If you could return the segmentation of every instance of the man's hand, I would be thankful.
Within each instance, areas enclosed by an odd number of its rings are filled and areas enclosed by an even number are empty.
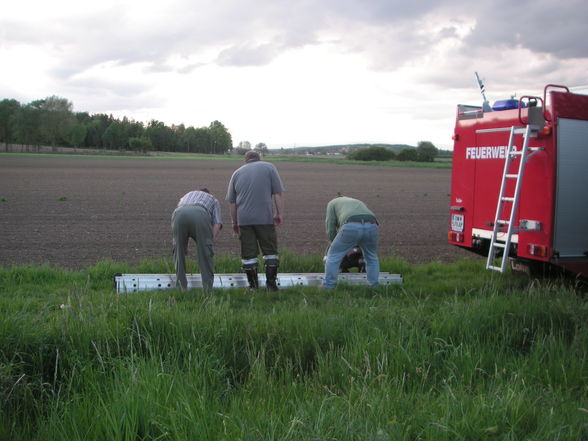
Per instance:
[[[238,220],[236,203],[232,202],[229,205],[230,216],[232,223],[232,230],[235,235],[239,235],[239,231]]]
[[[273,219],[274,221],[274,225],[277,226],[281,225],[282,221],[283,221],[284,205],[284,198],[283,193],[277,193],[272,196],[274,197],[273,198],[275,203],[276,210],[275,211],[276,214]]]
[[[213,224],[213,241],[214,239],[215,241],[218,236],[223,227],[222,224]]]

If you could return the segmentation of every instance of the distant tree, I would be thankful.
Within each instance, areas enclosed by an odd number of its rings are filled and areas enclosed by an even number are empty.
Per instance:
[[[180,136],[180,140],[181,150],[185,152],[196,152],[196,131],[194,127],[190,126],[183,131]]]
[[[210,143],[210,136],[209,131],[206,127],[196,128],[191,126],[185,129],[181,137],[181,142],[185,149],[184,151],[194,153],[207,153]]]
[[[258,151],[262,156],[268,153],[268,148],[266,144],[264,143],[257,143],[254,150]]]
[[[129,138],[129,146],[131,150],[137,151],[141,151],[144,153],[152,149],[151,139],[146,136],[142,136],[140,137],[135,137]]]
[[[125,149],[128,145],[128,138],[125,137],[124,130],[124,126],[122,122],[118,120],[113,120],[105,131],[102,136],[103,141],[105,146],[110,149]]]
[[[53,146],[60,145],[66,143],[67,133],[71,130],[72,122],[75,118],[72,112],[73,104],[66,99],[56,96],[51,96],[41,100],[34,101],[30,104],[40,111],[39,130],[43,142],[47,143]]]
[[[224,125],[216,120],[211,123],[209,127],[210,135],[210,145],[211,149],[210,153],[224,153],[232,149],[232,138],[230,134]]]
[[[0,102],[0,142],[3,142],[7,144],[15,141],[16,136],[15,129],[15,119],[21,107],[19,102],[13,99],[5,99]]]
[[[416,149],[412,148],[404,148],[397,154],[396,159],[400,161],[417,161],[417,154]]]
[[[87,125],[88,124],[91,122],[92,118],[88,112],[75,112],[74,115],[76,118],[78,122],[82,123]]]
[[[41,110],[29,104],[22,107],[18,113],[14,116],[15,142],[24,145],[32,145],[39,146],[41,141],[41,136],[39,128],[40,124]]]
[[[371,161],[387,161],[393,159],[395,156],[394,152],[387,148],[379,146],[369,146],[371,147],[361,148],[354,150],[347,155],[347,158],[352,160]]]
[[[87,133],[87,127],[82,123],[74,121],[69,131],[66,135],[67,140],[69,144],[75,147],[79,147],[85,141]]]
[[[139,138],[144,135],[144,128],[142,123],[130,119],[125,116],[122,120],[116,120],[119,127],[119,142],[121,147],[125,148],[130,147],[129,143],[129,139],[134,137]]]
[[[239,149],[247,151],[251,150],[251,143],[248,141],[241,141],[238,146]]]
[[[178,125],[172,125],[171,128],[174,135],[176,139],[176,146],[178,151],[185,152],[189,152],[189,147],[186,141],[187,140],[185,135],[187,130],[184,124]]]
[[[106,130],[112,121],[111,121],[107,115],[103,114],[98,114],[92,116],[89,122],[86,123],[86,142],[85,140],[86,147],[92,147],[99,148],[104,147],[103,135]]]
[[[209,130],[205,127],[200,127],[195,129],[196,141],[196,145],[197,147],[196,152],[201,153],[206,153],[209,151],[209,147],[211,142],[210,139],[211,135]]]
[[[174,140],[173,131],[162,122],[156,120],[152,120],[148,125],[145,130],[147,135],[150,139],[155,150],[160,151],[173,151],[174,144]]]
[[[438,149],[434,145],[434,144],[428,141],[420,141],[417,146],[416,150],[417,154],[417,160],[421,162],[433,162],[435,158],[438,154]]]
[[[182,123],[183,124],[176,125],[172,124],[171,128],[174,133],[181,137],[184,133],[186,129],[185,125]]]

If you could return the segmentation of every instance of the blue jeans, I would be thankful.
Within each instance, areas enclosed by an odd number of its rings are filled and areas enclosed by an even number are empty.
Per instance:
[[[362,249],[366,266],[367,280],[369,285],[374,286],[378,285],[380,267],[377,252],[379,236],[377,224],[367,223],[355,223],[351,222],[343,225],[339,230],[329,249],[326,260],[325,276],[324,283],[324,288],[332,288],[336,285],[338,276],[340,263],[347,252],[357,245]]]

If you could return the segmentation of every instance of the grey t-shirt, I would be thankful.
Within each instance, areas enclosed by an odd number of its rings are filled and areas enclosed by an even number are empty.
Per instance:
[[[273,224],[273,205],[272,196],[277,193],[283,193],[284,187],[276,168],[273,164],[263,161],[252,161],[242,166],[234,172],[229,183],[226,199],[228,202],[236,203],[237,211],[238,225],[268,225]]]

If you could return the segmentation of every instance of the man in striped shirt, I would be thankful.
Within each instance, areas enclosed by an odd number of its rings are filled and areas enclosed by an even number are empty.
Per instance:
[[[214,279],[213,250],[213,241],[217,236],[222,228],[221,214],[219,201],[209,193],[208,189],[202,188],[201,190],[189,192],[182,197],[172,215],[173,250],[176,275],[176,286],[183,290],[187,290],[187,282],[185,266],[185,257],[188,253],[188,245],[190,237],[196,242],[198,263],[200,268],[203,290],[211,293]]]

